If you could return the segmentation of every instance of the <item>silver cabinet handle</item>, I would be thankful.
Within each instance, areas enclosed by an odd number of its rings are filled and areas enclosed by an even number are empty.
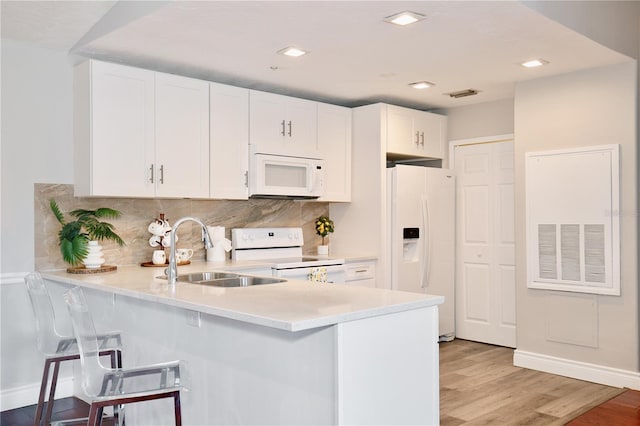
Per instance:
[[[421,132],[421,141],[420,143],[423,147],[424,145],[424,132]]]
[[[288,135],[290,136],[288,137],[292,137],[292,121],[289,121],[288,125],[289,129]]]
[[[245,182],[245,187],[248,187],[248,171],[246,171],[244,172]]]
[[[282,128],[281,135],[284,136],[285,136],[285,120],[282,120],[281,124]]]
[[[415,137],[416,135],[415,144],[418,145],[419,145],[419,131],[416,131]]]
[[[162,164],[160,167],[160,184],[164,184],[164,167]]]
[[[154,183],[154,166],[152,163],[149,169],[150,171],[150,183]]]

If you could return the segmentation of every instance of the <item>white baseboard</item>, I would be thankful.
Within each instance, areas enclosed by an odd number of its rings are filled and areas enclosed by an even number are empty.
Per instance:
[[[8,389],[4,389],[0,391],[0,411],[4,411],[31,405],[37,404],[40,388],[40,382],[32,384]],[[74,395],[73,377],[59,378],[57,383],[55,399],[70,397]],[[49,396],[45,394],[45,400]]]
[[[640,390],[640,372],[628,371],[599,365],[576,361],[535,353],[515,349],[513,361],[515,366],[522,367],[545,372],[615,387]]]

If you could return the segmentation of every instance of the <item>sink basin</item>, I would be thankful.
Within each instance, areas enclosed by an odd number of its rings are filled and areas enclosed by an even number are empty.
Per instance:
[[[213,280],[225,279],[238,277],[239,275],[234,273],[220,272],[200,272],[198,273],[194,273],[178,275],[177,281],[183,282],[194,283],[202,283]]]
[[[286,282],[286,279],[263,277],[242,276],[238,276],[233,278],[227,278],[215,279],[207,281],[201,281],[197,284],[216,286],[221,287],[246,287],[255,285],[259,285],[279,283]]]
[[[197,273],[194,273],[178,275],[177,281],[181,282],[222,287],[246,287],[254,285],[259,285],[286,282],[286,280],[279,278],[261,277],[245,276],[234,273],[220,272],[201,272]]]

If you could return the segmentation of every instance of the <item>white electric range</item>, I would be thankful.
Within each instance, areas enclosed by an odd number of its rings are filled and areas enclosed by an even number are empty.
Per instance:
[[[302,248],[304,243],[302,228],[233,228],[232,233],[232,260],[268,260],[272,265],[272,275],[293,279],[323,281],[334,283],[345,283],[345,263],[344,259],[325,257],[302,256]]]

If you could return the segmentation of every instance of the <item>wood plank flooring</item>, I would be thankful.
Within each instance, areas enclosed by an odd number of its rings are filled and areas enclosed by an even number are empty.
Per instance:
[[[563,425],[588,410],[622,393],[623,389],[615,388],[513,366],[513,349],[456,339],[452,342],[440,344],[440,392],[441,424],[445,426],[472,425]],[[610,422],[598,424],[615,425],[626,424]]]
[[[446,426],[471,425],[513,426],[546,425],[594,426],[598,425],[615,426],[640,425],[640,392],[619,389],[512,366],[513,350],[479,343],[456,339],[452,342],[440,344],[440,389],[441,425]],[[65,419],[86,416],[88,412],[88,405],[76,398],[65,398],[55,401],[53,419]],[[35,412],[35,405],[0,413],[0,426],[32,426]]]

